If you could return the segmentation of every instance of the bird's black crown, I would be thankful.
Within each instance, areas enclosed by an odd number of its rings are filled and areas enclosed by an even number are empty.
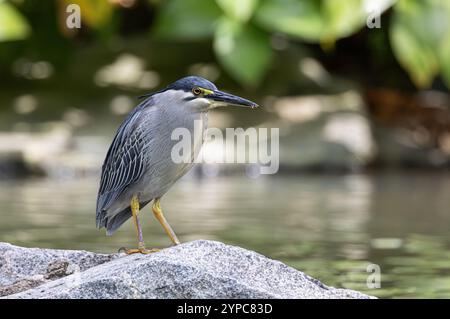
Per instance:
[[[137,98],[141,99],[148,98],[156,94],[164,92],[170,90],[182,90],[187,92],[191,91],[195,87],[199,87],[214,91],[218,88],[211,82],[201,77],[197,76],[187,76],[176,81],[172,83],[165,88],[161,90],[154,92],[142,95]]]
[[[187,76],[176,81],[169,85],[166,89],[167,90],[171,89],[176,90],[190,91],[195,87],[199,87],[214,91],[218,88],[211,82],[201,77],[197,76]]]

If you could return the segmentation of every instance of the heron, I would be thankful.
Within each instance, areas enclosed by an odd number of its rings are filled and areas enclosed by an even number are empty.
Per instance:
[[[166,219],[161,208],[161,198],[170,189],[172,185],[192,168],[204,141],[207,127],[208,111],[221,106],[237,106],[255,108],[257,104],[249,100],[221,91],[210,81],[198,76],[187,76],[176,81],[161,90],[142,96],[143,100],[131,111],[119,127],[107,152],[102,168],[96,208],[96,224],[99,229],[106,227],[106,235],[112,235],[128,218],[133,218],[138,244],[136,249],[124,249],[127,254],[139,253],[146,254],[158,251],[159,249],[147,249],[145,245],[139,215],[140,210],[152,201],[152,212],[174,245],[180,244],[179,239]],[[180,163],[172,158],[172,148],[178,142],[172,138],[172,132],[179,127],[194,133],[194,124],[197,120],[201,125],[201,134],[193,134],[190,161]]]

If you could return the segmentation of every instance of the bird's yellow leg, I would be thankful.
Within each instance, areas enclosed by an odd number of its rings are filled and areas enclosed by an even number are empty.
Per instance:
[[[155,216],[158,220],[173,243],[173,244],[177,245],[181,243],[180,242],[175,233],[165,218],[162,211],[160,204],[160,200],[158,197],[156,200],[155,198],[152,208],[153,212]]]
[[[138,248],[136,249],[125,249],[125,253],[129,254],[138,253],[147,254],[159,251],[159,249],[147,249],[146,250],[141,227],[138,215],[140,210],[139,200],[138,200],[137,196],[133,196],[130,205],[131,210],[133,219],[137,233],[138,241]]]

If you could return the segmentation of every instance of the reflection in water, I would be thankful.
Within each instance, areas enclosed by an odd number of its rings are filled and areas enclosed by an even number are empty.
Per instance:
[[[164,197],[162,202],[166,215],[182,241],[188,241],[201,238],[217,240],[249,248],[285,262],[331,285],[356,289],[382,297],[450,297],[450,254],[448,243],[450,239],[449,222],[450,175],[426,174],[399,174],[330,176],[324,175],[302,175],[294,177],[262,177],[256,180],[234,177],[197,179],[189,175],[181,181]],[[132,247],[136,244],[132,225],[129,221],[111,238],[95,228],[95,199],[98,181],[94,179],[80,179],[65,181],[39,179],[0,183],[0,240],[20,245],[58,248],[83,249],[102,252],[113,252],[122,246]],[[141,215],[147,246],[164,247],[171,243],[151,213],[150,207],[146,207]],[[366,268],[371,262],[380,265],[382,273],[381,289],[368,289],[366,283],[367,275]]]

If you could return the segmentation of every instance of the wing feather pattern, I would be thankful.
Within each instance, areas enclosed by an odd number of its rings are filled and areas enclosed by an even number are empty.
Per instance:
[[[100,184],[97,200],[96,217],[97,227],[101,228],[107,226],[108,222],[107,211],[128,186],[139,180],[143,174],[145,162],[143,156],[143,152],[145,148],[145,140],[143,139],[142,132],[139,128],[140,116],[144,108],[152,104],[150,97],[148,100],[144,101],[132,111],[119,128],[107,153],[102,169]]]

